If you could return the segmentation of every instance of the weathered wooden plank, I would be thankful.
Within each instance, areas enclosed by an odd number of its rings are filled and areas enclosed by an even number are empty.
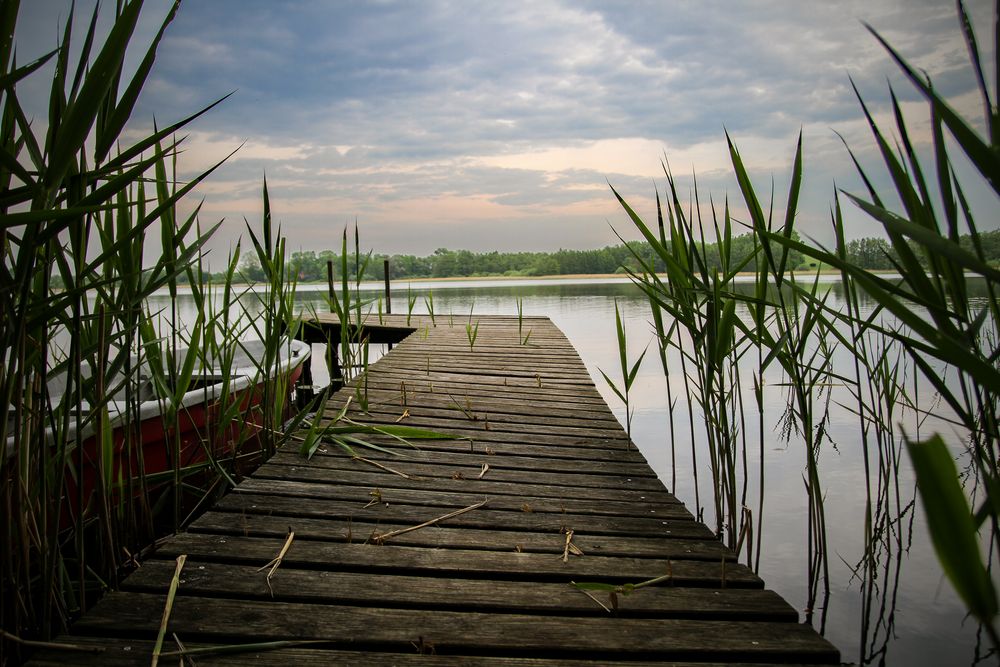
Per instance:
[[[496,612],[596,616],[606,616],[610,611],[568,583],[555,583],[402,575],[295,569],[284,563],[268,581],[266,570],[244,565],[222,564],[188,558],[178,591],[181,595],[303,602],[333,605],[359,605],[395,608],[471,610]],[[708,592],[703,589],[659,585],[646,587],[629,594],[620,593],[616,597],[615,615],[652,618],[721,619],[752,621],[798,621],[798,613],[774,592],[743,589],[724,589]],[[125,590],[162,594],[169,588],[175,569],[173,561],[150,561],[127,579]],[[609,609],[612,605],[607,593],[593,593]]]
[[[402,446],[398,440],[386,436],[366,435],[365,440],[396,451],[402,456],[419,456],[421,452],[445,452],[459,454],[466,453],[481,456],[515,455],[523,458],[533,457],[540,462],[546,459],[561,459],[573,461],[581,468],[588,468],[595,462],[609,462],[648,465],[645,459],[637,449],[610,449],[599,446],[578,446],[560,443],[553,444],[551,439],[535,437],[521,439],[505,434],[494,435],[491,431],[483,430],[476,438],[450,440],[419,440],[419,452],[410,447]],[[317,450],[320,454],[336,449],[340,451],[336,444],[325,443]],[[356,451],[367,452],[363,447],[357,447]]]
[[[490,404],[482,401],[474,404],[461,403],[449,408],[439,409],[414,406],[385,408],[369,404],[367,412],[353,406],[348,413],[349,418],[368,423],[398,423],[425,428],[451,431],[465,428],[489,430],[500,433],[574,435],[591,438],[599,438],[615,441],[626,441],[621,436],[621,428],[618,423],[598,422],[582,425],[576,420],[563,418],[509,414],[492,410]],[[327,409],[324,416],[331,416],[331,410]]]
[[[523,430],[505,429],[501,426],[494,428],[487,422],[460,422],[450,419],[448,423],[413,419],[407,425],[416,425],[431,429],[437,423],[440,430],[447,429],[447,434],[458,438],[501,443],[519,443],[551,446],[588,447],[638,453],[623,432],[619,433],[609,431],[591,434],[585,429],[575,429],[575,433],[564,434],[557,428],[524,426]],[[361,423],[390,424],[395,423],[395,419],[386,419],[382,420],[355,415]],[[340,413],[336,403],[324,412],[325,424]],[[429,441],[422,441],[419,446],[425,446]]]
[[[638,495],[639,500],[658,500],[666,503],[679,504],[656,478],[644,477],[614,477],[610,475],[574,475],[555,473],[531,473],[504,470],[491,465],[485,472],[482,466],[435,466],[414,464],[408,461],[394,461],[387,466],[400,474],[384,471],[363,461],[344,457],[346,465],[341,469],[318,465],[300,458],[271,461],[254,475],[257,479],[282,479],[301,482],[321,482],[362,486],[384,486],[431,491],[444,490],[479,493],[589,499],[626,500],[619,492],[628,491]]]
[[[411,332],[420,337],[424,331],[435,332],[435,339],[454,339],[457,343],[468,342],[465,326],[470,320],[468,314],[454,315],[442,314],[432,318],[428,315],[383,315],[380,319],[376,314],[362,318],[362,333],[373,343],[400,342]],[[517,318],[490,316],[474,316],[471,321],[480,327],[480,334],[490,333],[493,340],[500,340],[515,344],[519,343]],[[313,320],[328,331],[321,331],[319,327],[306,323],[304,334],[307,339],[319,342],[331,337],[335,339],[339,338],[341,325],[334,314],[318,312]],[[551,340],[565,345],[564,335],[550,322],[535,318],[523,318],[522,327],[532,328],[532,339],[535,344],[545,344]],[[348,324],[353,333],[357,328],[357,322],[353,321]]]
[[[499,651],[531,655],[618,657],[630,655],[645,658],[683,659],[696,655],[712,659],[804,659],[810,661],[837,661],[839,653],[809,627],[793,623],[630,618],[548,617],[543,624],[533,615],[377,608],[178,596],[174,601],[167,631],[190,641],[239,638],[243,640],[318,639],[340,648],[354,647],[403,650],[417,643],[434,646],[437,653]],[[120,630],[126,617],[129,631],[149,640],[156,634],[162,614],[164,595],[140,593],[110,593],[76,624],[76,632],[96,633]]]
[[[498,384],[479,385],[466,383],[462,384],[437,384],[412,374],[400,374],[396,377],[384,369],[374,366],[368,376],[369,389],[377,389],[401,393],[404,388],[408,396],[414,394],[425,394],[430,397],[450,400],[449,394],[462,398],[467,395],[471,397],[490,397],[498,400],[520,401],[532,404],[541,404],[585,411],[596,411],[607,415],[610,411],[599,392],[563,392],[553,392],[546,388],[540,388],[535,385],[518,386]]]
[[[467,324],[478,324],[481,330],[487,330],[493,335],[491,339],[495,340],[506,334],[513,340],[517,341],[516,335],[519,326],[526,331],[529,326],[540,336],[538,340],[555,339],[565,342],[565,335],[550,319],[543,316],[521,318],[520,325],[517,317],[501,315],[484,315],[464,313],[439,313],[432,317],[428,314],[413,313],[409,316],[401,314],[383,314],[381,323],[387,325],[398,325],[410,320],[409,326],[416,327],[414,333],[420,334],[424,328],[436,333],[436,340],[445,335],[451,335],[462,340],[467,340]],[[372,315],[364,321],[368,322],[379,322],[377,315]]]
[[[533,334],[527,345],[520,345],[516,331],[489,330],[487,334],[477,340],[475,345],[470,349],[467,334],[456,335],[453,330],[447,333],[439,327],[433,334],[429,331],[427,339],[423,337],[423,330],[418,331],[416,336],[405,341],[404,353],[473,355],[478,354],[523,358],[543,358],[547,361],[581,360],[579,355],[570,347],[565,339],[539,334]]]
[[[527,387],[544,388],[550,391],[568,390],[583,396],[600,397],[591,379],[570,380],[551,378],[539,373],[532,373],[497,375],[477,374],[472,368],[465,372],[451,372],[432,370],[427,373],[424,369],[398,370],[388,364],[381,366],[377,364],[369,368],[369,373],[373,376],[392,378],[422,380],[440,386],[458,386]]]
[[[400,329],[409,329],[414,332],[421,328],[442,329],[453,328],[464,334],[464,325],[471,320],[469,313],[440,313],[433,316],[423,313],[384,313],[380,315],[375,313],[363,315],[362,325],[378,325]],[[543,331],[548,331],[552,335],[565,336],[546,316],[524,316],[519,318],[515,315],[490,315],[482,316],[473,314],[472,319],[480,321],[481,326],[501,329],[512,328],[516,329],[519,321],[524,325],[530,324]],[[320,326],[330,328],[339,327],[341,323],[334,312],[318,312],[310,316],[306,324],[312,326]],[[353,327],[357,322],[352,318],[349,324]]]
[[[611,557],[593,554],[562,560],[563,536],[525,535],[525,542],[536,540],[540,548],[515,551],[511,542],[503,551],[416,547],[403,544],[406,535],[382,545],[362,542],[375,527],[370,524],[354,524],[355,542],[347,542],[342,534],[337,542],[312,540],[308,533],[310,527],[296,522],[296,540],[285,557],[282,567],[344,571],[487,578],[539,582],[595,581],[616,584],[635,583],[669,574],[674,586],[721,588],[763,588],[763,582],[748,567],[732,562],[677,559],[638,558],[631,556]],[[276,518],[260,517],[256,527],[269,523],[274,529],[268,537],[196,532],[180,533],[158,548],[155,557],[167,559],[186,554],[204,561],[262,566],[274,558],[285,542],[288,524]],[[455,531],[445,528],[436,528],[428,533],[472,533],[476,531]],[[228,529],[233,527],[232,517],[226,517]],[[196,528],[212,523],[198,520]]]
[[[389,409],[420,408],[456,410],[455,405],[470,411],[476,410],[477,406],[488,401],[490,412],[526,416],[543,416],[572,419],[579,425],[594,422],[602,423],[612,427],[618,423],[613,414],[603,403],[561,402],[537,397],[527,398],[498,393],[494,391],[470,393],[466,392],[443,392],[436,394],[415,390],[411,387],[406,388],[405,397],[399,383],[375,383],[369,378],[367,394],[370,407]]]
[[[413,346],[422,345],[442,346],[451,345],[457,350],[470,351],[469,333],[464,322],[458,325],[456,320],[456,326],[442,325],[435,327],[422,327],[413,333],[417,334],[409,339]],[[479,335],[472,350],[488,349],[492,347],[505,348],[515,348],[523,342],[527,329],[523,329],[520,337],[516,326],[485,326],[486,320],[480,320]],[[567,341],[553,330],[535,329],[532,333],[525,348],[530,350],[541,349],[548,349],[558,352],[567,351]]]
[[[459,326],[439,326],[418,329],[413,336],[407,338],[403,347],[403,353],[433,353],[438,352],[453,353],[457,355],[492,354],[526,358],[535,357],[550,353],[550,358],[557,359],[580,357],[566,338],[554,328],[549,330],[535,329],[525,345],[523,336],[519,336],[516,327],[496,326],[485,326],[485,320],[481,320],[476,343],[470,346],[469,333],[464,322]]]
[[[243,536],[283,536],[292,528],[300,538],[344,542],[371,542],[379,535],[416,525],[411,523],[397,523],[390,521],[373,521],[369,518],[313,517],[246,513],[234,518],[232,514],[220,510],[207,513],[191,526],[190,531]],[[393,545],[420,546],[438,549],[471,549],[504,552],[552,553],[561,558],[566,547],[566,536],[562,531],[507,528],[501,529],[460,526],[450,527],[447,523],[401,534],[388,541]],[[593,548],[586,556],[619,557],[624,550],[637,544],[627,536],[617,539],[610,548],[608,539],[582,533],[579,538],[574,534],[573,544],[580,548],[584,543]],[[669,522],[665,529],[668,537],[691,540],[711,540],[711,532],[702,524],[690,522]],[[641,552],[626,552],[627,557],[648,555]]]
[[[576,513],[627,516],[648,516],[648,512],[632,503],[643,504],[647,500],[682,508],[666,491],[584,487],[527,484],[522,482],[489,480],[491,469],[482,480],[477,478],[479,471],[472,469],[466,473],[467,477],[456,478],[457,473],[447,477],[415,477],[405,478],[386,472],[380,472],[366,464],[357,463],[354,469],[346,470],[315,469],[305,465],[292,466],[271,464],[253,477],[257,480],[323,484],[331,487],[337,498],[348,500],[360,500],[363,492],[367,497],[372,489],[379,488],[384,494],[388,489],[430,492],[445,491],[487,496],[494,499],[505,496],[521,500],[520,508],[531,501],[524,501],[523,496],[549,499],[563,508]],[[395,469],[416,474],[411,468],[400,466]],[[248,485],[247,491],[256,491],[262,488]],[[290,495],[303,495],[298,489],[292,489]],[[283,493],[287,490],[274,487],[274,492]],[[589,503],[578,506],[577,501]],[[540,511],[546,511],[547,507],[543,505]],[[404,500],[413,505],[416,501]]]
[[[486,662],[493,667],[565,667],[584,664],[608,667],[663,667],[663,662],[605,660],[587,661],[581,656],[572,659],[492,656],[456,655],[418,654],[413,646],[408,653],[339,650],[310,648],[286,648],[274,650],[247,651],[228,655],[200,656],[196,659],[197,664],[215,667],[244,667],[249,664],[259,667],[288,667],[292,665],[306,667],[373,665],[399,665],[403,667],[462,667],[479,666]],[[42,651],[34,655],[28,664],[37,667],[64,667],[68,664],[99,664],[106,667],[123,667],[139,664],[150,665],[154,641],[71,635],[64,638],[69,643],[84,646],[92,646],[96,652],[91,654],[50,650]],[[671,661],[670,667],[779,667],[774,663],[733,663],[681,662]],[[219,646],[198,642],[185,642],[185,646],[192,649]],[[795,667],[784,662],[782,667]],[[167,650],[175,650],[176,646],[171,645]]]
[[[500,348],[495,346],[474,347],[470,350],[468,344],[461,347],[444,344],[438,341],[422,341],[418,339],[401,345],[386,353],[395,360],[414,359],[422,362],[429,359],[433,363],[452,365],[469,362],[474,364],[482,363],[489,367],[493,362],[514,363],[522,365],[535,364],[542,368],[559,368],[578,373],[582,367],[580,357],[568,347],[535,348],[531,347]]]
[[[544,327],[534,326],[526,343],[524,339],[529,327],[522,325],[519,336],[516,321],[512,327],[505,323],[496,323],[491,319],[480,319],[480,332],[488,334],[477,338],[475,349],[479,349],[478,343],[482,343],[484,348],[503,347],[528,354],[535,350],[549,348],[568,355],[576,352],[559,329],[553,325]],[[415,331],[416,335],[408,337],[407,342],[410,346],[438,346],[452,344],[459,350],[469,351],[469,332],[466,327],[468,320],[459,323],[456,318],[454,326],[449,323],[440,324],[436,326],[422,327]]]
[[[376,496],[381,499],[380,504],[396,507],[440,508],[443,512],[473,505],[487,498],[489,503],[478,513],[486,517],[500,511],[503,520],[514,520],[508,514],[554,514],[583,521],[595,521],[602,517],[621,522],[637,517],[646,520],[693,520],[693,516],[684,506],[668,497],[660,500],[651,494],[649,500],[631,499],[627,501],[593,500],[555,496],[535,496],[510,494],[494,494],[472,491],[468,492],[403,488],[395,484],[396,476],[391,476],[386,486],[359,486],[274,479],[255,476],[239,486],[232,495],[234,499],[243,496],[269,495],[326,501],[343,501],[347,507],[370,504]]]
[[[629,462],[607,461],[590,459],[583,463],[578,460],[566,457],[537,457],[512,455],[502,448],[489,453],[484,452],[482,446],[477,447],[478,452],[458,451],[441,451],[425,448],[421,445],[419,450],[394,448],[401,453],[396,456],[373,450],[362,450],[364,457],[391,465],[441,465],[470,466],[480,471],[483,463],[509,470],[514,474],[523,472],[527,474],[550,472],[554,474],[573,473],[583,470],[596,477],[601,476],[635,478],[656,478],[646,462]],[[309,461],[309,465],[326,466],[333,468],[341,468],[346,465],[353,466],[350,462],[351,456],[337,447],[322,447]],[[285,463],[289,457],[295,457],[298,462],[304,459],[287,445],[279,454]]]
[[[309,461],[297,453],[279,453],[254,474],[259,478],[280,478],[362,485],[398,485],[403,488],[441,489],[443,480],[446,488],[462,491],[485,490],[483,483],[517,485],[524,493],[537,496],[556,495],[563,497],[625,499],[617,493],[624,490],[640,492],[668,493],[659,480],[652,477],[628,477],[624,475],[597,475],[579,472],[536,472],[508,468],[502,459],[480,457],[478,465],[437,465],[419,461],[397,459],[383,464],[411,477],[405,478],[395,475],[395,484],[384,481],[392,474],[345,454],[341,456],[314,457]],[[506,491],[503,487],[498,486],[490,493]],[[483,474],[483,464],[490,466]],[[636,498],[643,500],[643,493]],[[365,456],[370,461],[375,459]]]
[[[472,393],[438,388],[436,393],[417,391],[413,385],[402,384],[406,391],[404,396],[399,383],[377,385],[369,377],[367,388],[368,405],[372,407],[382,407],[390,411],[418,408],[426,410],[441,410],[463,414],[487,409],[491,412],[528,417],[560,418],[573,420],[575,424],[599,427],[603,425],[613,427],[621,425],[608,407],[602,404],[563,403],[536,395],[521,395],[506,391],[489,390]]]
[[[439,322],[437,326],[419,327],[411,339],[415,344],[431,342],[437,344],[444,342],[452,342],[456,345],[469,349],[469,332],[466,328],[469,320],[456,318],[454,324]],[[522,344],[528,329],[522,326],[522,332],[519,336],[516,323],[510,324],[490,320],[483,318],[478,320],[480,334],[487,334],[477,338],[476,344],[483,343],[484,348],[493,345],[516,346]],[[533,327],[526,347],[536,348],[556,345],[560,349],[566,349],[567,345],[565,337],[555,328],[543,327]],[[476,320],[471,323],[475,326]]]
[[[643,558],[689,558],[706,560],[731,559],[733,554],[713,538],[710,531],[702,531],[696,522],[642,522],[637,518],[625,524],[626,519],[575,521],[570,517],[530,513],[476,511],[449,518],[442,526],[496,532],[504,549],[514,550],[520,545],[515,536],[506,537],[505,533],[518,532],[548,533],[561,554],[565,540],[563,536],[567,530],[574,530],[573,543],[587,554],[613,556],[633,556]],[[340,533],[352,530],[353,522],[378,524],[376,536],[388,533],[391,529],[382,527],[389,524],[407,527],[420,525],[447,513],[424,508],[378,504],[364,507],[357,504],[247,494],[239,499],[224,498],[216,507],[218,512],[229,512],[236,515],[231,520],[237,533],[250,534],[252,518],[258,514],[280,517],[285,525],[297,531],[298,519],[323,517],[341,522]],[[497,548],[498,539],[483,543],[479,548]],[[693,533],[699,537],[681,537]],[[359,540],[375,536],[363,535]]]
[[[538,436],[555,436],[560,441],[575,444],[580,442],[589,443],[597,441],[606,447],[635,448],[618,428],[597,425],[591,426],[573,426],[541,418],[519,420],[508,415],[490,413],[488,406],[472,409],[471,418],[459,410],[443,411],[429,411],[411,410],[404,416],[403,409],[388,411],[377,409],[365,412],[355,407],[356,403],[349,408],[348,417],[358,422],[388,424],[401,423],[405,425],[457,434],[470,433],[477,435],[484,431],[495,433],[499,439],[513,433],[518,440]],[[336,416],[337,412],[328,410],[323,413],[325,417]]]
[[[428,650],[428,655],[417,654],[412,646],[410,653],[372,652],[302,648],[242,652],[230,655],[198,656],[196,664],[224,667],[252,664],[261,667],[287,667],[292,664],[307,667],[324,667],[328,665],[399,665],[407,667],[459,667],[485,664],[482,656],[439,655]],[[81,645],[93,644],[101,665],[111,667],[150,663],[154,642],[143,640],[70,636],[66,640]],[[592,662],[581,657],[571,659],[491,656],[487,663],[496,667],[566,667],[570,665],[602,665],[606,667],[663,667],[663,662],[600,660]],[[80,655],[47,649],[35,655],[28,664],[40,667],[66,667],[68,656]],[[719,663],[670,661],[671,667],[777,667],[777,663]],[[207,648],[213,645],[194,642],[186,643],[189,648]],[[794,667],[785,662],[783,667]]]
[[[508,364],[501,365],[484,363],[474,365],[475,368],[458,366],[444,363],[434,364],[413,360],[412,362],[402,361],[393,363],[393,367],[403,372],[410,371],[421,376],[436,375],[466,376],[477,379],[486,377],[503,378],[531,378],[538,382],[570,386],[574,385],[588,387],[593,381],[585,371],[570,372],[552,368],[541,368],[533,364],[527,364],[520,366]]]
[[[519,347],[493,342],[488,337],[482,345],[476,345],[471,351],[467,342],[451,342],[439,340],[430,341],[410,340],[386,352],[394,357],[419,360],[422,365],[427,358],[434,364],[446,364],[450,357],[461,363],[481,361],[487,365],[495,362],[524,364],[530,362],[536,362],[542,368],[559,368],[575,372],[584,367],[579,356],[573,351],[557,343],[550,345]]]
[[[463,367],[474,368],[474,375],[526,375],[532,377],[539,376],[556,379],[590,381],[590,376],[579,364],[571,365],[567,363],[560,364],[520,358],[516,361],[509,357],[486,354],[475,354],[463,355],[466,359],[458,358],[450,359],[442,354],[407,352],[400,347],[401,352],[394,350],[386,355],[386,359],[397,369],[412,369],[418,372],[423,372],[429,368],[438,372],[458,372],[454,369]]]

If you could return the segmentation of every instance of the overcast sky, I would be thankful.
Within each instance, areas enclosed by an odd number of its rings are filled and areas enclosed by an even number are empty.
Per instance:
[[[926,111],[860,21],[869,22],[933,79],[957,107],[978,119],[981,114],[953,3],[880,0],[824,2],[779,1],[521,2],[335,2],[280,0],[188,0],[169,28],[131,126],[139,130],[172,122],[235,90],[230,99],[191,126],[179,167],[187,177],[245,144],[198,192],[205,199],[202,221],[227,220],[213,246],[223,252],[242,231],[244,218],[259,222],[261,181],[266,172],[274,212],[293,248],[335,248],[344,225],[358,220],[364,244],[378,252],[428,254],[438,247],[513,250],[599,247],[617,242],[610,226],[635,237],[609,189],[609,182],[652,221],[654,187],[664,187],[661,159],[666,156],[686,192],[696,171],[701,193],[742,204],[730,174],[724,131],[729,130],[762,191],[769,191],[772,178],[781,201],[798,131],[804,131],[806,190],[800,213],[803,232],[825,239],[834,184],[852,190],[859,184],[836,130],[864,157],[871,144],[847,76],[852,76],[868,102],[884,112],[889,80],[897,87],[915,127],[926,126]],[[19,61],[53,47],[70,0],[23,1],[18,36]],[[980,0],[968,3],[992,63],[992,3]],[[148,1],[135,45],[146,43],[169,7],[167,1]],[[875,235],[859,218],[851,228],[856,235]],[[87,16],[93,3],[77,2],[77,13]]]

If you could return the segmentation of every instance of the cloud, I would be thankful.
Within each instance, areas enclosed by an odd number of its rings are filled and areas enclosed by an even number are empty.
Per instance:
[[[872,162],[871,143],[847,74],[881,119],[887,119],[886,84],[891,83],[914,120],[922,104],[860,21],[868,21],[918,66],[928,70],[938,86],[964,113],[981,114],[953,7],[930,1],[887,0],[810,4],[781,0],[732,3],[721,0],[622,3],[557,1],[476,3],[446,1],[355,3],[288,0],[217,0],[184,4],[161,45],[156,66],[131,123],[135,131],[175,120],[235,89],[236,95],[192,125],[180,167],[186,179],[244,144],[199,190],[206,214],[227,218],[226,241],[239,233],[243,218],[259,218],[261,179],[267,173],[273,208],[294,244],[335,244],[341,225],[358,218],[365,237],[381,252],[452,247],[539,248],[601,246],[615,241],[606,224],[622,217],[608,186],[609,182],[649,214],[655,179],[662,184],[661,158],[666,155],[681,185],[691,188],[690,171],[698,170],[700,192],[740,208],[723,132],[729,130],[758,182],[783,191],[798,130],[804,133],[807,171],[801,218],[818,232],[825,227],[834,182],[851,188],[858,180],[834,129],[844,134],[863,160]],[[49,30],[53,10],[67,11],[68,0],[44,0],[24,8],[34,36]],[[139,32],[148,39],[169,3],[149,2]],[[969,7],[985,36],[991,17],[985,2]]]

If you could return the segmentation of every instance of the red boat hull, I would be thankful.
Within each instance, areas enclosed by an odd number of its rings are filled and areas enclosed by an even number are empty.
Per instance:
[[[242,417],[221,428],[217,422],[224,407],[217,399],[182,407],[170,423],[161,414],[142,420],[137,427],[124,424],[115,427],[112,434],[111,470],[102,475],[99,443],[96,435],[87,438],[79,449],[74,451],[71,464],[73,471],[66,478],[66,493],[63,516],[65,523],[79,513],[81,496],[77,480],[82,478],[82,498],[85,512],[98,499],[95,493],[102,478],[110,480],[111,500],[114,505],[129,497],[140,499],[144,485],[147,493],[170,485],[167,473],[177,470],[183,471],[186,477],[196,473],[191,468],[209,461],[209,451],[214,460],[226,460],[238,455],[259,453],[261,449],[262,406],[264,387],[262,382],[233,393],[230,400],[238,404]],[[286,387],[293,387],[302,373],[304,367],[300,364],[288,372]],[[283,417],[289,417],[291,401]]]

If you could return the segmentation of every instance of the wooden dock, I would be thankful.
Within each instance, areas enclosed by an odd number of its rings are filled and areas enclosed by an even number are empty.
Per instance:
[[[196,665],[446,665],[485,664],[507,666],[699,664],[839,664],[839,651],[799,619],[799,614],[723,547],[663,486],[612,415],[567,338],[546,318],[515,317],[476,317],[478,336],[471,346],[465,319],[392,316],[372,328],[372,340],[406,338],[368,370],[368,414],[361,413],[354,388],[347,386],[330,400],[326,414],[334,414],[351,398],[350,417],[362,423],[401,424],[464,436],[461,440],[419,441],[417,450],[382,436],[376,441],[399,455],[359,449],[360,461],[334,445],[324,445],[310,461],[286,447],[182,533],[170,539],[115,592],[106,596],[59,641],[104,647],[102,654],[48,651],[36,655],[35,664],[148,664],[178,556],[186,556],[163,651],[177,651],[174,635],[188,648],[289,640],[322,642],[194,659]],[[287,545],[290,530],[295,535],[268,583],[266,566]],[[581,590],[570,582],[613,584],[619,591]],[[405,531],[466,507],[471,509],[433,525]],[[629,585],[658,578],[659,583],[629,591]]]

